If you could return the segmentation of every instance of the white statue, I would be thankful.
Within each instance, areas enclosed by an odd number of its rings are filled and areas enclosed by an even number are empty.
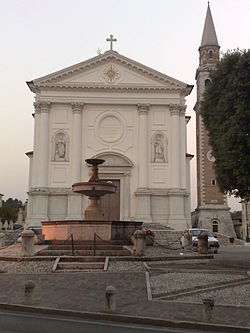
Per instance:
[[[159,134],[155,136],[153,145],[154,149],[154,153],[153,162],[159,162],[164,163],[165,161],[164,150],[164,146],[162,138],[162,135],[159,135]]]
[[[65,160],[66,154],[66,141],[62,134],[61,136],[58,137],[55,143],[55,160]]]

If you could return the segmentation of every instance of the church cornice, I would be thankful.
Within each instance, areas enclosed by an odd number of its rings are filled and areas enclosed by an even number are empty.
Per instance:
[[[184,88],[174,86],[170,87],[158,86],[143,86],[115,85],[111,86],[103,85],[95,85],[91,84],[89,85],[71,84],[39,84],[39,86],[30,86],[31,90],[35,93],[39,92],[42,89],[54,90],[56,89],[75,90],[75,89],[87,91],[122,91],[151,91],[160,92],[177,91],[186,95],[187,95],[191,92],[189,92],[190,88],[192,91],[193,86],[189,86],[189,88]]]

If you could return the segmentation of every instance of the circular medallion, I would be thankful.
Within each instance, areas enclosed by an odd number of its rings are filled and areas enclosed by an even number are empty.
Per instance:
[[[207,159],[212,162],[215,162],[215,158],[212,154],[212,150],[209,150],[207,153]]]
[[[117,117],[113,115],[106,115],[100,119],[98,127],[98,135],[101,140],[109,143],[117,141],[122,137],[123,133],[123,125],[120,119]]]

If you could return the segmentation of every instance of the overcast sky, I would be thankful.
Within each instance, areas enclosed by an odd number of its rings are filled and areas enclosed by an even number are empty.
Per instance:
[[[189,84],[195,84],[195,71],[198,65],[198,48],[200,44],[208,1],[202,0],[67,0],[0,0],[0,43],[1,47],[0,100],[0,193],[4,194],[5,201],[8,197],[18,198],[24,201],[27,197],[28,171],[28,159],[24,152],[32,150],[33,142],[33,93],[28,89],[26,82],[88,59],[97,55],[98,47],[103,52],[110,48],[105,39],[112,33],[118,40],[113,48],[120,53],[141,63]],[[249,49],[250,14],[250,0],[211,0],[210,5],[219,43],[223,52],[234,48]],[[187,112],[192,118],[188,126],[188,153],[196,154],[195,139],[195,115],[193,108],[196,98],[196,88],[187,99]],[[192,210],[196,207],[196,164],[193,158],[191,171],[192,191]],[[233,211],[240,207],[231,199],[229,203]]]

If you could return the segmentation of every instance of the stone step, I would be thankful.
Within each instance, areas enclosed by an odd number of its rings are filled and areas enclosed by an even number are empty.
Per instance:
[[[77,256],[77,258],[74,256],[63,256],[65,257],[60,257],[60,263],[63,262],[76,262],[76,261],[81,263],[81,262],[85,263],[92,262],[100,262],[104,263],[105,261],[105,257],[103,256]]]
[[[127,250],[123,249],[125,250],[96,250],[95,253],[96,256],[130,256],[131,254],[131,252]],[[72,256],[72,251],[70,250],[43,250],[39,252],[39,256]],[[92,256],[94,255],[94,251],[92,250],[78,250],[74,251],[74,253],[75,256]]]
[[[72,270],[70,271],[77,270],[96,269],[100,269],[103,270],[104,266],[104,262],[59,262],[57,266],[57,270]]]
[[[99,244],[95,246],[96,250],[123,250],[123,246],[121,245],[103,245]],[[71,250],[72,248],[72,246],[71,245],[53,244],[49,247],[49,250]],[[74,250],[94,250],[94,245],[90,244],[85,244],[87,245],[74,245]]]

